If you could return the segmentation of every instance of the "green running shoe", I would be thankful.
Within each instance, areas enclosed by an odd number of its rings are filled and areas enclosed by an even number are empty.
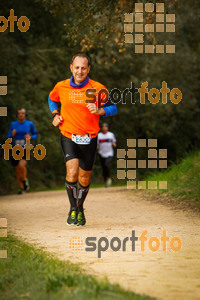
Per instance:
[[[77,211],[75,210],[70,210],[69,215],[67,220],[67,224],[70,225],[76,225],[77,223]]]
[[[83,211],[79,211],[78,213],[77,222],[77,226],[83,226],[87,223],[86,222],[85,216]]]

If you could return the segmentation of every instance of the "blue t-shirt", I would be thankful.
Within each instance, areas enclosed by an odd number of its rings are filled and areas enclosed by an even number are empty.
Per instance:
[[[35,126],[33,122],[28,120],[25,120],[25,121],[21,123],[18,121],[13,121],[10,126],[8,134],[8,138],[12,138],[13,143],[14,145],[18,144],[22,146],[24,146],[26,143],[25,135],[28,133],[31,137],[33,139],[37,138],[37,132]],[[16,131],[16,135],[12,137],[12,130],[15,129]]]

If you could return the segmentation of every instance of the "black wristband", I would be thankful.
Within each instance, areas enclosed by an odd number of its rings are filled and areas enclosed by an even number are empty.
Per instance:
[[[60,114],[57,113],[53,113],[52,115],[54,120],[54,118],[55,116]]]

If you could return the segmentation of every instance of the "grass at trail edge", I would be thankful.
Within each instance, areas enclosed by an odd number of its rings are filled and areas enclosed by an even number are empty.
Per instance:
[[[151,181],[168,181],[168,190],[159,190],[160,193],[166,193],[171,196],[175,198],[179,198],[181,200],[187,200],[193,203],[200,208],[200,150],[190,154],[180,162],[176,164],[172,164],[168,169],[162,172],[156,172],[149,176],[146,180]]]
[[[118,285],[112,285],[106,280],[100,280],[92,276],[85,274],[81,268],[77,265],[62,261],[59,260],[52,255],[39,249],[36,249],[32,246],[20,240],[13,236],[9,236],[6,238],[0,238],[0,249],[7,249],[8,254],[8,258],[0,259],[0,300],[21,299],[47,300],[56,299],[84,299],[130,299],[137,300],[152,299],[148,297],[137,295],[130,291],[125,291]]]

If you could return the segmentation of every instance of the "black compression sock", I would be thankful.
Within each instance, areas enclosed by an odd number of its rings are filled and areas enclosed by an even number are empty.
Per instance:
[[[67,192],[69,199],[70,204],[71,206],[71,210],[77,210],[77,189],[78,191],[77,185],[77,181],[73,183],[66,180],[66,184],[65,182]]]
[[[86,197],[88,193],[90,184],[88,186],[84,187],[79,183],[78,184],[79,187],[78,192],[78,209],[79,211],[83,211],[83,204]]]

